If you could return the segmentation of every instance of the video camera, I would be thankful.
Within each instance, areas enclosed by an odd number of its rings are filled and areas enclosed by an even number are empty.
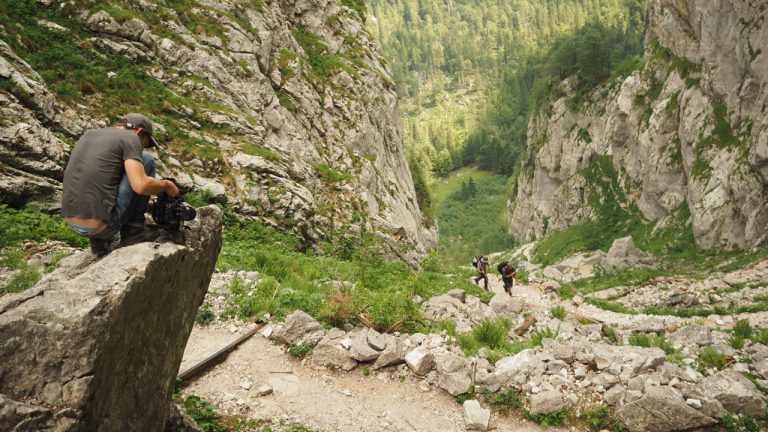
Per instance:
[[[184,222],[195,219],[196,217],[196,209],[185,204],[183,197],[188,191],[187,188],[180,186],[174,178],[165,178],[175,184],[179,190],[179,196],[175,198],[170,197],[164,193],[158,195],[158,199],[153,208],[151,214],[156,226],[168,230],[180,231],[183,227]]]

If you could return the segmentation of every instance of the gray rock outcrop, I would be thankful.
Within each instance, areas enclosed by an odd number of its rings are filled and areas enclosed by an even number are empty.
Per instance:
[[[716,421],[688,405],[684,399],[671,388],[653,386],[648,388],[643,396],[639,399],[622,406],[616,412],[616,417],[632,432],[654,431],[659,432],[668,432],[688,430],[714,425]]]
[[[509,214],[509,229],[521,244],[541,238],[548,232],[561,230],[599,218],[607,205],[617,210],[636,208],[659,228],[691,224],[696,245],[708,249],[752,248],[767,243],[768,215],[768,124],[763,119],[768,93],[768,26],[761,25],[768,13],[761,2],[742,0],[715,2],[704,0],[652,0],[648,4],[645,66],[614,87],[597,89],[586,105],[573,110],[565,96],[551,103],[549,108],[531,117],[528,129],[528,151],[523,157],[531,166],[520,174]],[[560,85],[567,95],[573,84],[571,79]],[[599,183],[612,185],[603,189]]]
[[[758,418],[764,418],[766,415],[766,404],[761,393],[756,389],[755,385],[739,373],[732,370],[724,370],[712,376],[705,378],[700,385],[702,392],[708,396],[720,402],[727,411],[738,414],[746,414]]]
[[[209,284],[221,244],[222,211],[215,207],[198,208],[198,218],[190,223],[185,245],[144,243],[116,250],[97,262],[88,251],[66,258],[56,270],[31,289],[18,294],[9,294],[0,298],[0,382],[0,429],[21,431],[162,430],[168,415],[168,405],[187,340]]]

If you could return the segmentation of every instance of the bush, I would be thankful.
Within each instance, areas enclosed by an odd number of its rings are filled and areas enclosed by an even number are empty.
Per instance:
[[[464,353],[469,356],[475,356],[480,348],[485,347],[494,350],[506,348],[509,345],[507,333],[511,327],[511,322],[507,319],[504,318],[496,320],[485,320],[473,327],[470,332],[457,335],[458,343]]]
[[[313,344],[295,344],[289,346],[288,350],[289,354],[294,357],[301,358],[305,357],[311,352],[315,345]]]
[[[739,338],[744,339],[750,339],[752,336],[753,330],[748,320],[743,319],[737,321],[734,326],[733,331],[734,335]]]
[[[633,333],[629,338],[629,344],[634,346],[647,347],[645,348],[654,347],[661,348],[666,354],[670,354],[675,351],[670,342],[662,335],[658,335],[654,333],[647,334],[643,333]]]
[[[698,356],[699,361],[703,366],[714,368],[719,370],[724,368],[727,364],[728,360],[726,356],[715,348],[711,346],[707,346],[702,348]]]
[[[482,392],[484,398],[494,409],[501,411],[508,411],[522,408],[524,404],[524,399],[519,391],[509,386],[508,388],[502,389],[495,393],[493,393],[485,387]]]
[[[556,318],[562,320],[566,317],[567,313],[564,307],[560,306],[556,306],[550,309],[550,315],[554,318]]]
[[[529,413],[526,413],[525,417],[531,420],[544,427],[553,426],[560,426],[564,424],[566,419],[566,414],[565,407],[553,412],[537,414],[533,415]]]

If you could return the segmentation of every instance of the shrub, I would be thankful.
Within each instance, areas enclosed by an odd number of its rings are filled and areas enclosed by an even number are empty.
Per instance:
[[[534,414],[526,413],[525,417],[531,420],[544,427],[553,426],[560,426],[564,424],[566,419],[566,412],[564,407],[558,410],[548,413]]]
[[[548,327],[541,327],[536,329],[531,333],[530,338],[528,345],[529,347],[533,347],[540,346],[544,339],[554,339],[557,335],[559,331],[555,331]]]
[[[733,331],[734,335],[739,338],[744,339],[750,339],[752,336],[753,330],[748,320],[743,319],[737,321],[734,326]]]
[[[675,351],[670,342],[662,335],[658,335],[654,333],[647,334],[643,333],[633,333],[629,338],[629,344],[631,345],[649,348],[650,347],[654,347],[661,348],[667,355]]]
[[[728,361],[726,356],[715,348],[711,346],[707,346],[702,348],[698,356],[699,362],[703,365],[707,367],[715,368],[719,370],[724,368]]]
[[[567,314],[566,309],[562,306],[556,306],[550,309],[550,315],[554,318],[560,319],[561,320],[565,318]]]
[[[196,323],[200,325],[205,325],[210,324],[214,320],[216,316],[214,312],[210,308],[210,304],[204,303],[198,310],[196,316]]]
[[[295,344],[289,346],[288,350],[289,354],[294,357],[301,358],[305,357],[310,353],[315,346],[312,344]]]
[[[470,332],[458,335],[457,339],[460,346],[466,355],[476,355],[480,348],[486,347],[494,350],[504,348],[508,345],[508,338],[507,333],[511,327],[511,322],[507,319],[502,318],[497,320],[485,320],[473,327]]]
[[[524,403],[524,399],[519,391],[509,386],[508,388],[502,389],[495,393],[493,393],[485,387],[482,392],[484,398],[494,409],[501,411],[508,411],[522,408]]]

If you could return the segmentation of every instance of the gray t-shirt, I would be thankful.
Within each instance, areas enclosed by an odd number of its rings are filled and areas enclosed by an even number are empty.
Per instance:
[[[99,219],[109,223],[112,219],[112,211],[115,206],[118,186],[125,172],[124,161],[134,159],[141,161],[142,147],[140,139],[133,131],[115,128],[88,130],[80,139],[72,152],[64,174],[62,205],[62,217],[77,217],[85,219]]]

